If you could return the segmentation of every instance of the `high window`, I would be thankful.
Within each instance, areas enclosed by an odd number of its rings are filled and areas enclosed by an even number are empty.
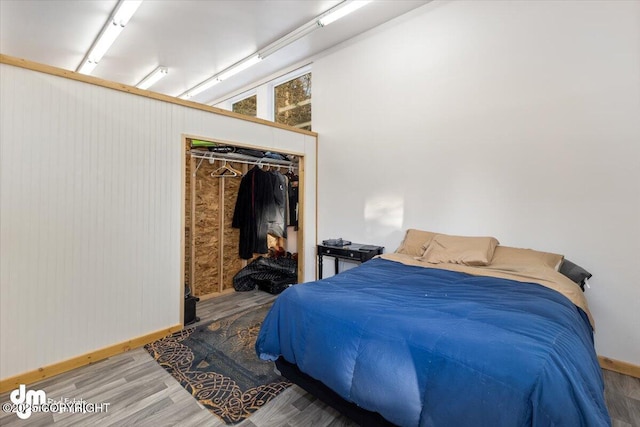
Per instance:
[[[232,104],[232,110],[233,112],[253,117],[257,117],[257,95],[253,95],[238,101]]]
[[[312,130],[312,109],[311,105],[312,97],[311,93],[312,79],[311,66],[307,65],[268,81],[264,81],[251,88],[223,101],[213,104],[217,107],[233,111],[237,113],[272,121],[307,130]]]
[[[311,72],[300,76],[274,87],[274,122],[284,124],[302,129],[311,130]]]

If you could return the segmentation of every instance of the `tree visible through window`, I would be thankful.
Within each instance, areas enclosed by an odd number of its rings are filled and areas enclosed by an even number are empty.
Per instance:
[[[233,112],[253,117],[256,117],[257,113],[257,95],[254,95],[237,102],[232,105],[232,110]]]
[[[311,72],[298,77],[275,87],[274,93],[275,97],[275,115],[274,122],[284,124],[302,129],[311,130]]]

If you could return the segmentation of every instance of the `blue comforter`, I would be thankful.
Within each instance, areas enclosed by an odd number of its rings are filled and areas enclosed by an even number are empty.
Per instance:
[[[591,329],[585,314],[561,294],[540,285],[437,269],[409,266],[382,259],[376,259],[328,279],[290,287],[278,297],[263,324],[256,345],[257,354],[264,360],[274,360],[281,356],[332,389],[345,399],[371,411],[377,412],[393,423],[403,426],[605,426],[611,422],[604,402],[602,376],[594,349]]]

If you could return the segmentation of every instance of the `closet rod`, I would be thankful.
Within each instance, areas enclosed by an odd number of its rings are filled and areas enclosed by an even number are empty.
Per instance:
[[[289,168],[298,169],[298,164],[291,161],[280,160],[268,158],[263,158],[254,160],[250,160],[241,155],[231,153],[224,155],[218,153],[208,152],[200,152],[190,151],[190,154],[193,158],[215,160],[262,166],[260,165],[279,166]]]

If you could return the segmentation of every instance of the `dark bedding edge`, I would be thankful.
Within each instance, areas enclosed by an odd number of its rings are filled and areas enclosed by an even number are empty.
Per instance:
[[[352,403],[345,400],[332,390],[319,381],[305,374],[295,364],[291,364],[281,357],[276,360],[275,365],[282,375],[325,403],[329,405],[361,426],[384,427],[396,426],[383,418],[380,414],[366,410]]]

